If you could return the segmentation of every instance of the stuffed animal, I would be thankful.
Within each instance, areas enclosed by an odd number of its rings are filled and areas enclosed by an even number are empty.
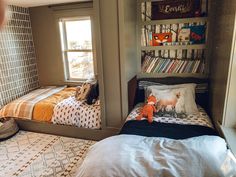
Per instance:
[[[157,103],[157,100],[155,96],[151,95],[152,96],[149,96],[147,100],[147,104],[142,108],[140,115],[136,117],[136,120],[140,120],[144,117],[146,117],[149,123],[152,123],[153,121],[153,113],[156,112],[155,104]]]

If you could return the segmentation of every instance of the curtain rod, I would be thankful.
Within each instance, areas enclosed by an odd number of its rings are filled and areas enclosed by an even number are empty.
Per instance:
[[[70,3],[68,3],[60,4],[47,6],[53,10],[57,11],[58,10],[74,9],[85,8],[92,8],[93,6],[93,1],[91,0],[90,1],[76,2]]]

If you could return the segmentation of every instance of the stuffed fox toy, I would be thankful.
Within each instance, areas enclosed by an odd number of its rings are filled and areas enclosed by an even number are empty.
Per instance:
[[[146,117],[149,123],[152,123],[153,121],[153,113],[157,111],[155,107],[155,105],[157,102],[157,100],[155,96],[151,95],[152,96],[149,96],[147,100],[147,104],[142,108],[140,115],[136,117],[136,120],[140,120],[144,117]]]

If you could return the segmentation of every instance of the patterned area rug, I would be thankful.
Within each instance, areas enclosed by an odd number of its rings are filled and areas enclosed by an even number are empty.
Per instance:
[[[74,176],[74,174],[82,162],[85,157],[90,146],[97,142],[93,141],[58,136],[45,134],[21,131],[16,135],[8,140],[0,142],[0,177],[13,177],[17,176],[24,177],[58,177],[56,176],[69,177]]]

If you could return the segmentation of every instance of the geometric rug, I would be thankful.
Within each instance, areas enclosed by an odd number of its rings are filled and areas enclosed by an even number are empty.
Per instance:
[[[59,136],[46,134],[23,131],[19,131],[16,135],[9,139],[5,141],[0,142],[0,177],[60,177],[72,177],[83,161],[87,153],[90,146],[96,143],[96,141],[86,140]]]

